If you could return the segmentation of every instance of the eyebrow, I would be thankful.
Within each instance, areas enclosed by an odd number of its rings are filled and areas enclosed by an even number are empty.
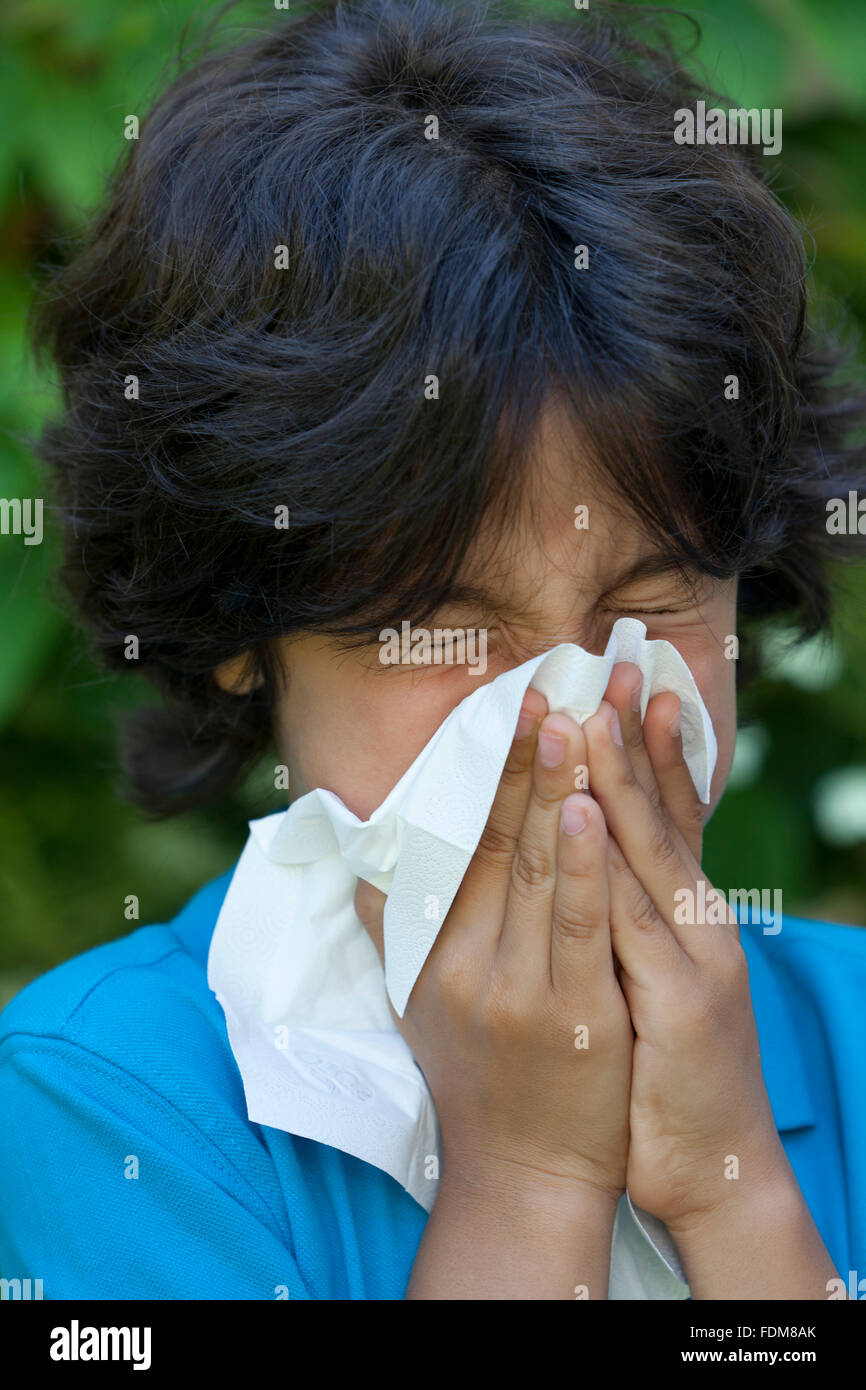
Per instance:
[[[494,610],[506,616],[531,620],[539,616],[538,611],[530,606],[517,605],[485,588],[467,584],[462,584],[455,587],[450,593],[447,606],[461,604],[479,605],[488,610]],[[605,595],[615,591],[634,581],[674,573],[682,577],[684,569],[689,569],[682,562],[659,553],[643,557],[625,570],[610,583],[604,591]]]
[[[611,584],[606,592],[620,588],[636,579],[649,578],[673,573],[681,577],[690,567],[680,560],[658,553],[654,553],[640,559],[625,571]]]

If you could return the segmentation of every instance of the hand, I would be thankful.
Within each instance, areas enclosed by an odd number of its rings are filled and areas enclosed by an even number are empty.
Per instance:
[[[639,668],[623,663],[614,668],[605,702],[583,726],[588,748],[589,788],[603,811],[609,834],[608,867],[612,940],[635,1033],[629,1125],[628,1188],[634,1203],[666,1222],[673,1234],[724,1210],[761,1184],[777,1187],[779,1176],[790,1172],[776,1129],[763,1078],[746,962],[736,920],[721,895],[717,895],[720,922],[683,921],[689,899],[677,892],[689,889],[694,903],[700,879],[701,808],[683,757],[681,736],[669,728],[680,706],[676,695],[659,695],[649,702],[644,727],[626,695],[640,676]],[[614,738],[617,716],[623,745]]]
[[[628,1096],[633,1034],[626,1003],[615,976],[609,927],[606,829],[600,809],[587,795],[572,793],[575,766],[586,763],[586,744],[580,727],[565,714],[548,715],[545,697],[529,689],[523,702],[530,728],[513,742],[482,839],[408,1001],[403,1019],[393,1018],[423,1072],[434,1098],[442,1132],[445,1178],[451,1169],[518,1174],[523,1182],[591,1188],[612,1206],[624,1188],[628,1134]],[[355,909],[382,957],[382,893],[359,881]],[[565,834],[560,820],[563,803],[585,815],[585,826],[578,834]],[[558,746],[560,765],[544,766],[539,750]]]

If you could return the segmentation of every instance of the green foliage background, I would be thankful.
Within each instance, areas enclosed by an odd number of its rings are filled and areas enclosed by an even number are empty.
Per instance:
[[[28,979],[71,955],[136,927],[123,916],[126,895],[138,894],[143,924],[172,916],[198,885],[232,865],[245,840],[247,818],[277,808],[268,759],[241,794],[216,811],[158,824],[145,822],[118,797],[114,744],[114,717],[145,694],[137,677],[109,678],[95,669],[52,578],[58,550],[49,526],[42,546],[24,546],[21,536],[0,536],[0,1004]],[[51,496],[22,440],[55,404],[55,384],[36,372],[26,350],[23,327],[38,263],[50,260],[100,199],[105,177],[121,147],[125,115],[142,116],[172,70],[181,30],[191,15],[206,21],[215,7],[182,0],[77,0],[8,0],[0,17],[0,80],[6,103],[0,155],[0,497],[40,497]],[[787,913],[866,923],[866,738],[863,693],[866,682],[866,571],[846,572],[833,651],[811,649],[793,658],[769,649],[765,673],[741,709],[750,726],[742,739],[733,781],[708,830],[706,866],[718,888],[780,885]],[[775,161],[775,188],[806,225],[813,243],[813,292],[855,336],[866,317],[866,101],[866,7],[861,0],[705,0],[693,13],[704,29],[697,56],[721,90],[747,106],[783,108],[783,152]],[[823,829],[815,811],[822,778],[852,768],[848,790],[825,797],[838,831]],[[239,5],[226,27],[270,27],[277,21],[272,3]],[[525,0],[528,10],[563,9],[564,0]]]

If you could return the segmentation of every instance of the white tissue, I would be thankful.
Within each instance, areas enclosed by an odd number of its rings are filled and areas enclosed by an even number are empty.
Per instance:
[[[707,803],[717,750],[711,721],[690,672],[676,649],[665,641],[646,641],[643,622],[620,618],[601,657],[564,643],[479,687],[453,710],[369,820],[362,822],[330,790],[314,789],[284,811],[250,823],[250,837],[239,860],[214,931],[208,961],[208,981],[225,1013],[230,1044],[241,1073],[250,1120],[337,1147],[388,1172],[429,1212],[436,1197],[440,1136],[432,1096],[388,1009],[388,997],[400,1017],[477,846],[513,736],[524,693],[530,684],[546,696],[551,710],[565,710],[581,723],[599,707],[615,660],[631,660],[643,670],[641,717],[653,695],[670,690],[680,697],[684,755],[699,796]],[[612,1245],[611,1298],[686,1298],[677,1255],[664,1228],[623,1199],[618,1209]],[[384,913],[385,973],[352,903],[358,876],[388,894]]]

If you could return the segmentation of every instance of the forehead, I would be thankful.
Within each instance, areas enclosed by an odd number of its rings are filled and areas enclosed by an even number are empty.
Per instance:
[[[655,540],[642,525],[638,507],[625,501],[603,485],[579,431],[564,412],[551,407],[544,412],[533,450],[527,459],[521,495],[511,526],[485,518],[459,575],[467,597],[517,607],[538,594],[539,588],[554,572],[566,575],[577,588],[602,592],[623,584],[626,580],[679,571],[660,539]]]

